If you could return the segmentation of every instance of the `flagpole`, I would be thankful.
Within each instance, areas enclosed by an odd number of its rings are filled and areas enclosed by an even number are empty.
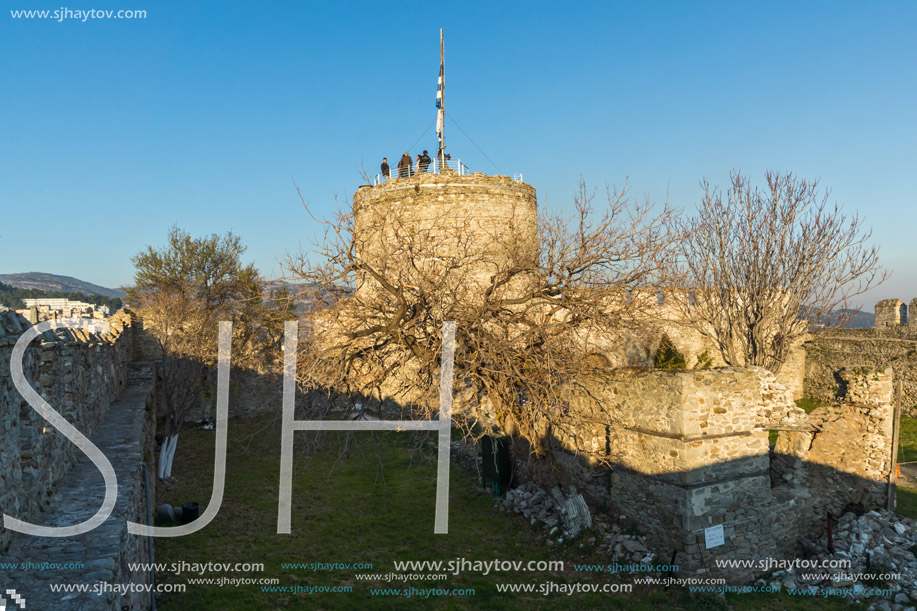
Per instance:
[[[445,79],[444,74],[444,41],[443,28],[440,28],[441,50],[440,96],[438,114],[438,128],[439,152],[438,154],[440,166],[440,170],[445,167],[444,124],[445,107],[444,100],[444,83]]]

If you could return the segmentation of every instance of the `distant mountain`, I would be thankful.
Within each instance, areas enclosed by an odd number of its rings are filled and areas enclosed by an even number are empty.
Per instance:
[[[335,299],[331,294],[318,291],[306,284],[296,283],[280,280],[268,280],[261,283],[265,298],[270,301],[281,295],[285,291],[288,298],[292,300],[295,312],[301,314],[316,308],[316,301],[320,304]]]
[[[871,328],[875,326],[875,316],[872,312],[858,311],[851,309],[834,310],[822,318],[823,324],[831,325],[840,318],[851,316],[849,320],[841,328]]]
[[[875,317],[874,313],[863,311],[853,314],[852,318],[844,326],[844,328],[871,328],[875,326]],[[842,310],[842,312],[852,312],[852,310]]]
[[[71,293],[76,292],[91,295],[98,295],[111,298],[124,298],[124,292],[119,289],[112,289],[100,286],[71,277],[37,272],[27,272],[29,273],[0,274],[0,282],[19,288],[40,290],[50,292],[64,292]]]

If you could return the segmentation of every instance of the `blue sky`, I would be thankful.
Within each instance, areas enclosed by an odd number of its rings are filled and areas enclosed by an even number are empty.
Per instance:
[[[832,200],[867,219],[892,279],[864,299],[868,310],[877,298],[917,298],[917,269],[913,266],[917,213],[917,2],[601,2],[437,3],[173,2],[81,0],[79,5],[31,0],[5,0],[0,18],[2,145],[0,149],[0,273],[39,271],[69,275],[109,287],[130,283],[133,273],[129,258],[146,244],[161,245],[173,223],[195,234],[232,230],[244,237],[250,259],[268,276],[277,276],[285,252],[309,245],[320,231],[300,207],[293,180],[318,214],[329,214],[361,184],[360,165],[374,174],[383,155],[396,160],[404,150],[434,149],[435,88],[439,65],[439,27],[446,29],[448,149],[473,169],[490,173],[521,174],[537,189],[540,206],[569,207],[580,175],[593,185],[629,183],[632,194],[689,208],[700,198],[702,177],[723,185],[734,168],[762,179],[766,169],[790,170],[832,189]],[[146,19],[13,19],[10,9],[147,10]]]

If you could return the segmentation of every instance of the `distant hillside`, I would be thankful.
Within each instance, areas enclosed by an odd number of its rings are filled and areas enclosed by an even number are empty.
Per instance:
[[[822,322],[829,325],[832,324],[841,317],[845,317],[852,314],[852,316],[849,321],[842,325],[842,328],[871,328],[875,326],[875,316],[872,312],[859,311],[848,309],[834,311],[823,317]]]
[[[861,311],[853,315],[853,316],[848,323],[843,326],[846,328],[871,328],[875,326],[875,315],[870,312]]]
[[[37,272],[27,272],[29,273],[0,274],[0,282],[22,289],[32,289],[47,292],[80,293],[87,295],[97,295],[112,298],[124,298],[124,292],[119,289],[112,289],[100,286],[71,277]]]
[[[293,283],[281,280],[270,280],[260,283],[265,297],[269,302],[282,297],[292,300],[293,304],[293,310],[295,313],[302,314],[316,308],[315,303],[318,296],[308,285],[297,283]],[[331,299],[330,294],[326,298]]]
[[[90,295],[78,292],[58,291],[43,291],[36,289],[16,287],[0,282],[0,305],[13,309],[20,309],[25,307],[24,299],[60,298],[85,302],[101,306],[107,306],[113,312],[121,308],[123,304],[120,298],[115,298],[98,295]]]

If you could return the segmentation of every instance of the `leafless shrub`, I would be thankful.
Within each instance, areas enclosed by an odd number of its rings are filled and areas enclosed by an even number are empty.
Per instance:
[[[687,317],[719,351],[729,365],[759,365],[777,373],[786,359],[789,349],[806,333],[812,323],[840,326],[850,317],[838,316],[840,310],[850,308],[850,299],[878,285],[887,277],[878,264],[878,247],[867,245],[871,234],[858,216],[846,216],[838,206],[829,204],[829,191],[819,192],[818,181],[803,180],[790,173],[766,173],[766,189],[753,188],[750,180],[736,171],[726,192],[703,181],[704,195],[695,217],[681,224],[685,237],[680,246],[686,270],[683,294],[693,294],[693,302],[681,300]]]

